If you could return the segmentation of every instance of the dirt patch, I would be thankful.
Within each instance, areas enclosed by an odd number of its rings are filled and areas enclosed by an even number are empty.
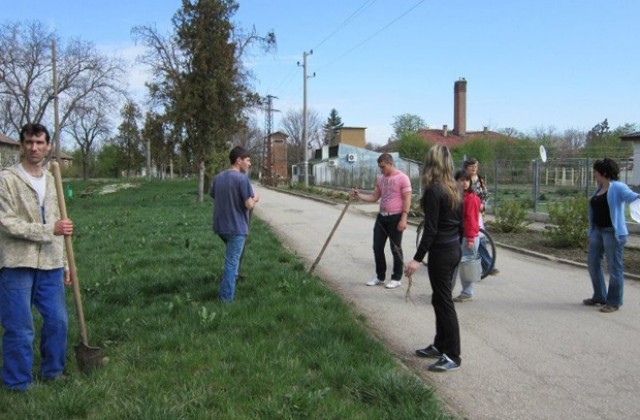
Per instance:
[[[104,186],[98,193],[101,194],[106,194],[113,193],[119,190],[125,189],[132,188],[136,187],[136,185],[131,183],[124,183],[122,184],[112,184]]]

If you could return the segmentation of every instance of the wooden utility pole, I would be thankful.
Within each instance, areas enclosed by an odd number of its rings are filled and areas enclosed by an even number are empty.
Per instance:
[[[54,137],[53,139],[55,147],[55,158],[61,166],[60,136],[59,117],[58,83],[57,77],[56,52],[56,44],[55,39],[52,42],[52,61],[53,83],[53,90],[54,112]]]

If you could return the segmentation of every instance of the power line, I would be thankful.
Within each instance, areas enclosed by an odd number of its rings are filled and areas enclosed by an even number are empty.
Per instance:
[[[318,44],[311,50],[314,50],[321,46],[325,42],[347,25],[351,21],[378,0],[367,0],[360,6],[349,16],[333,31],[327,36]]]
[[[340,56],[321,67],[322,69],[331,65],[336,62],[340,60],[352,52],[357,49],[370,40],[388,28],[396,22],[411,12],[424,2],[426,0],[420,0],[420,1],[407,10],[384,26],[374,33],[352,48],[350,49]]]

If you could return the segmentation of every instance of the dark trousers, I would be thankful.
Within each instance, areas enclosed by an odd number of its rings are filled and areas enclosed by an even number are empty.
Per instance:
[[[387,263],[386,265],[385,248],[387,240],[389,240],[393,258],[393,272],[391,278],[393,280],[401,280],[403,273],[403,255],[401,247],[403,233],[397,230],[397,226],[401,218],[401,214],[386,216],[378,214],[374,228],[373,249],[376,268],[376,274],[378,279],[384,281],[386,277]]]
[[[434,244],[428,252],[428,274],[433,292],[432,303],[435,312],[436,326],[436,332],[433,344],[439,351],[447,355],[450,359],[459,364],[461,363],[460,354],[460,341],[459,326],[457,316],[452,298],[452,281],[455,270],[461,259],[460,245],[457,240],[446,244]]]

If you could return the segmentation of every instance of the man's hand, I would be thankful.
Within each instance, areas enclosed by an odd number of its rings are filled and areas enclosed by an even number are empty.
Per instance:
[[[73,234],[73,222],[69,219],[61,219],[57,221],[56,221],[54,225],[54,235],[62,236],[69,236]]]
[[[67,269],[64,270],[64,275],[63,279],[65,287],[66,286],[70,286],[72,283],[70,273],[71,272]]]
[[[406,213],[403,213],[399,222],[397,226],[397,230],[400,232],[402,232],[406,230],[407,226],[407,217]]]

